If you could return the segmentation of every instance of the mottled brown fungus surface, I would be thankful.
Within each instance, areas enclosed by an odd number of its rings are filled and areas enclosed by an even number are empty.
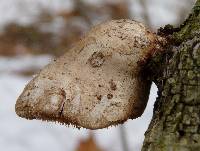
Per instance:
[[[149,94],[151,81],[146,80],[145,76],[140,76],[141,66],[139,62],[145,63],[145,61],[158,47],[158,37],[147,29],[143,24],[132,20],[112,20],[93,27],[74,47],[62,56],[48,65],[33,79],[29,83],[25,88],[23,92],[19,97],[16,104],[16,113],[21,117],[29,119],[39,119],[51,121],[56,121],[67,124],[72,124],[79,127],[83,127],[91,129],[95,129],[102,128],[121,123],[130,118],[137,118],[142,114],[146,106]]]

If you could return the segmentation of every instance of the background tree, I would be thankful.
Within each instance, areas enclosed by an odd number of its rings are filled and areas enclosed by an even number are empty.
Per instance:
[[[158,97],[154,106],[154,113],[153,118],[146,133],[142,151],[186,151],[200,151],[200,0],[197,1],[190,15],[182,25],[178,28],[174,28],[168,24],[164,29],[160,29],[160,34],[168,37],[169,43],[164,53],[155,55],[148,65],[149,72],[153,73],[151,77],[158,87]]]

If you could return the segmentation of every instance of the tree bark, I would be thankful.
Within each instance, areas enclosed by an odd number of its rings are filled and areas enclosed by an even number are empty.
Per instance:
[[[160,34],[164,35],[169,38],[169,43],[163,52],[156,54],[152,60],[150,60],[147,66],[149,73],[153,73],[151,77],[158,87],[158,97],[154,106],[154,111],[152,120],[146,133],[145,134],[145,139],[143,145],[142,151],[200,151],[200,0],[197,1],[190,15],[182,25],[178,28],[173,28],[169,25],[160,30]]]

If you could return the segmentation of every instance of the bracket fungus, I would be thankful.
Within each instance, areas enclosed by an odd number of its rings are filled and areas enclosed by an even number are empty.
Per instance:
[[[160,43],[165,40],[164,39],[151,32],[141,23],[131,20],[124,19],[122,20],[113,20],[98,25],[94,27],[71,49],[62,56],[51,63],[38,73],[36,77],[31,80],[25,88],[23,92],[19,97],[16,103],[16,113],[21,117],[29,119],[38,119],[50,121],[57,121],[66,124],[71,124],[77,127],[82,127],[90,129],[98,129],[122,123],[128,119],[133,119],[141,116],[147,104],[151,82],[147,79],[147,75],[141,74],[143,65],[146,61],[154,52],[159,50]]]

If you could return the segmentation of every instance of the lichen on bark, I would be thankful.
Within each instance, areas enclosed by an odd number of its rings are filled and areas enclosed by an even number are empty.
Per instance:
[[[166,48],[164,53],[157,54],[149,63],[147,68],[151,66],[149,72],[153,72],[152,77],[151,77],[158,87],[158,97],[154,106],[154,114],[152,120],[146,133],[145,134],[145,142],[144,140],[142,151],[200,151],[200,0],[197,0],[192,12],[183,24],[178,28],[171,28],[171,26],[168,26],[161,31],[161,33],[166,35],[166,30],[169,34],[166,36],[170,37],[169,44]],[[159,71],[158,69],[159,64]]]

